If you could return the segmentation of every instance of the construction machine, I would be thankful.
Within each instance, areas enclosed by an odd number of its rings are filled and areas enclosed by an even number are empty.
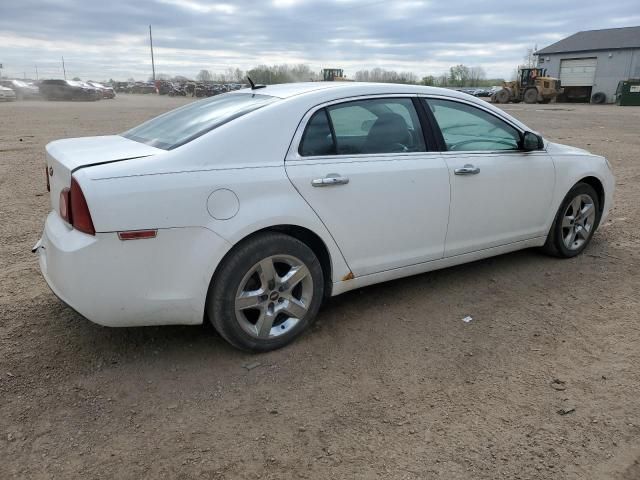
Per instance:
[[[328,69],[323,69],[321,73],[324,81],[349,81],[344,74],[343,69],[330,68]]]
[[[503,83],[503,87],[491,96],[492,103],[499,103],[503,104],[511,102],[518,103],[523,101],[530,104],[541,103],[548,103],[556,99],[563,91],[560,84],[560,80],[556,78],[546,76],[547,72],[545,68],[519,68],[517,80]]]

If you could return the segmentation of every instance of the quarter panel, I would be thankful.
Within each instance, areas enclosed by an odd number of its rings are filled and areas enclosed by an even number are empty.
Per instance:
[[[205,228],[160,229],[155,239],[121,242],[115,233],[97,233],[94,237],[68,227],[53,211],[47,219],[38,252],[42,272],[54,293],[76,310],[93,322],[111,327],[174,324],[202,324],[207,290],[215,267],[231,246],[221,238]]]
[[[98,232],[181,227],[206,227],[234,245],[256,231],[276,225],[294,225],[306,228],[317,234],[325,243],[331,256],[333,274],[337,279],[347,275],[350,271],[333,239],[315,213],[292,186],[284,171],[284,165],[270,167],[202,170],[174,173],[108,178],[91,179],[91,169],[81,170],[78,175],[93,218],[95,228]],[[215,219],[208,212],[208,201],[212,191],[226,189],[231,191],[238,197],[239,207],[236,215],[226,220]]]

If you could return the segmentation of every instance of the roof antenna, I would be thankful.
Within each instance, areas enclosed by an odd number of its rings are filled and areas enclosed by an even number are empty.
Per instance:
[[[250,84],[252,90],[260,89],[262,88],[266,88],[266,85],[256,84],[255,84],[251,78],[247,76],[247,78]]]

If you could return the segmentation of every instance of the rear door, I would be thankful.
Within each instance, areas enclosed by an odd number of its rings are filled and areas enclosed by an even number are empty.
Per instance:
[[[287,157],[286,171],[294,186],[316,212],[336,241],[355,276],[360,276],[442,258],[449,211],[449,183],[447,167],[439,152],[429,152],[429,140],[425,140],[414,99],[405,97],[373,98],[337,102],[314,109],[305,116]]]
[[[489,111],[467,102],[449,99],[429,98],[426,102],[442,135],[445,161],[448,167],[452,189],[450,218],[444,255],[448,257],[503,245],[546,235],[545,227],[552,210],[551,202],[554,190],[555,170],[552,158],[543,150],[526,152],[520,149],[521,132],[514,126]]]

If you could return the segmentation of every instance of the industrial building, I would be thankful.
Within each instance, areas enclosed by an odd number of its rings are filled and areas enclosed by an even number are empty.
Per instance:
[[[536,52],[539,67],[547,69],[547,75],[560,79],[564,92],[558,101],[593,101],[597,103],[614,103],[616,90],[620,81],[632,78],[640,78],[640,26],[597,30],[579,32],[555,43]]]

